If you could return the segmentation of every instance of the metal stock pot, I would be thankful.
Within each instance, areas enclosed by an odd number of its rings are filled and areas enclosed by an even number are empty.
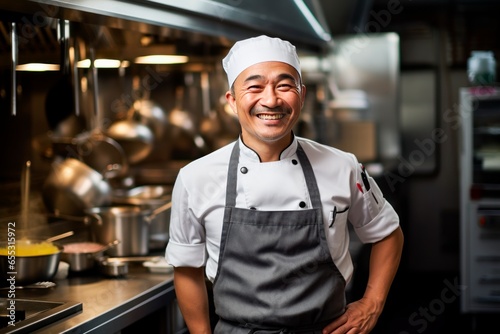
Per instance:
[[[145,207],[149,207],[154,210],[171,201],[172,186],[162,185],[142,185],[128,190],[114,191],[112,198],[112,202],[121,205],[137,205]],[[165,247],[167,243],[169,235],[170,213],[169,211],[164,211],[157,214],[155,218],[151,220],[149,234],[150,249],[157,249]]]
[[[168,210],[171,206],[171,202],[169,202],[153,210],[151,208],[138,205],[130,205],[103,207],[94,207],[85,211],[92,215],[97,219],[90,219],[90,230],[93,240],[99,243],[107,244],[111,240],[120,240],[120,243],[115,247],[108,249],[107,254],[111,256],[128,256],[147,255],[149,251],[150,222],[161,212]]]

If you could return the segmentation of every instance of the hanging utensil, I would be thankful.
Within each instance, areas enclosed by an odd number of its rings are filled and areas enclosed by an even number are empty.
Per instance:
[[[108,182],[101,173],[91,168],[79,160],[72,158],[68,158],[61,161],[55,161],[52,165],[51,171],[46,179],[42,189],[43,200],[49,212],[65,215],[80,216],[83,214],[85,209],[90,207],[109,204],[111,200],[111,188]]]
[[[191,113],[183,108],[184,88],[183,86],[177,86],[175,93],[175,105],[174,109],[170,111],[169,116],[169,122],[173,125],[183,130],[191,137],[194,144],[200,151],[203,154],[208,153],[209,151],[208,147],[203,137],[199,135],[195,125],[195,122]]]
[[[95,65],[95,51],[93,47],[90,47],[89,51],[90,61],[90,67],[91,81],[93,97],[93,114],[91,127],[94,131],[99,132],[101,131],[102,121],[103,121],[101,112],[99,106],[98,91],[99,93],[98,84],[98,71]]]
[[[165,132],[166,128],[168,124],[166,113],[161,107],[161,106],[149,99],[142,98],[135,101],[128,112],[129,118],[138,121],[138,122],[147,126],[152,130],[155,140],[159,140],[163,139]]]
[[[45,112],[49,128],[60,135],[71,136],[75,135],[82,129],[80,124],[75,124],[75,119],[74,110],[75,106],[74,93],[71,77],[69,56],[70,26],[70,22],[67,20],[58,20],[58,36],[60,48],[60,77],[54,86],[50,88],[45,101]],[[67,133],[60,128],[61,125],[69,120],[71,124],[71,130]],[[62,130],[63,134],[60,133]]]
[[[106,135],[115,140],[121,145],[127,157],[129,164],[136,164],[142,161],[150,155],[154,147],[155,135],[152,129],[136,118],[136,111],[133,105],[128,109],[124,119],[120,119],[112,123],[106,131]],[[134,87],[136,84],[134,79]]]
[[[14,21],[11,25],[11,53],[12,61],[11,84],[12,89],[11,92],[11,115],[16,117],[17,109],[17,90],[16,69],[18,61],[18,42],[16,28],[16,24]]]
[[[169,114],[169,119],[170,123],[191,133],[195,131],[195,125],[191,113],[183,108],[184,88],[183,86],[177,86],[175,92],[175,105]]]
[[[30,170],[31,162],[27,161],[24,169],[23,170],[21,184],[21,227],[28,231],[28,219],[29,207],[30,185]]]
[[[119,143],[123,149],[128,160],[128,164],[136,164],[142,161],[149,156],[153,148],[154,142],[154,136],[152,130],[145,125],[130,119],[125,119],[113,123],[106,131],[107,136],[113,139]]]
[[[208,72],[205,71],[200,74],[200,81],[202,93],[203,117],[200,126],[200,131],[205,137],[209,138],[212,142],[216,140],[217,136],[221,130],[221,124],[216,111],[211,108],[210,100],[210,92],[209,77]]]
[[[128,118],[136,121],[149,127],[152,131],[156,141],[162,141],[166,132],[168,124],[167,113],[161,106],[150,98],[151,93],[150,89],[146,89],[142,83],[141,78],[137,75],[133,77],[132,84],[132,95],[134,99],[133,103],[130,105],[126,114]]]
[[[115,140],[99,132],[95,132],[86,138],[78,145],[80,156],[80,160],[95,170],[101,172],[108,179],[126,175],[128,171],[128,162],[126,154],[122,146]],[[110,169],[110,166],[120,166],[113,173],[109,173]]]

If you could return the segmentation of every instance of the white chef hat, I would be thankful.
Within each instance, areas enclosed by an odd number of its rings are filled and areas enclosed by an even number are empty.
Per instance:
[[[227,55],[222,61],[223,67],[227,74],[229,87],[231,87],[238,75],[247,68],[255,64],[268,61],[277,61],[286,63],[295,68],[301,76],[300,63],[295,46],[288,42],[277,38],[273,38],[263,35],[257,37],[246,39],[235,43]]]

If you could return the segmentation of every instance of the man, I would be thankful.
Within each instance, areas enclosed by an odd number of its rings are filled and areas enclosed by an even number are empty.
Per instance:
[[[302,83],[299,59],[294,46],[280,39],[261,36],[236,43],[223,61],[230,88],[225,97],[241,124],[241,135],[237,141],[191,163],[180,170],[174,187],[169,241],[166,252],[167,260],[175,267],[174,284],[180,308],[191,334],[211,333],[205,276],[213,283],[215,311],[220,318],[214,333],[368,333],[373,329],[381,313],[400,261],[403,239],[397,214],[384,199],[379,188],[353,155],[294,135],[292,130],[304,104],[306,89]],[[368,283],[363,298],[346,305],[344,288],[352,276],[353,266],[348,250],[349,238],[347,223],[351,223],[362,242],[372,244]]]

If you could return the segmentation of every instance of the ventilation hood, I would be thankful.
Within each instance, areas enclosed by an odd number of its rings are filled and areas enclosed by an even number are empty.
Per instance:
[[[0,6],[4,20],[13,17],[9,14],[5,15],[6,10],[20,15],[19,19],[37,22],[41,16],[60,18],[72,21],[93,24],[115,28],[132,28],[143,31],[165,28],[220,38],[226,38],[232,41],[261,34],[267,34],[290,40],[300,48],[320,51],[327,47],[331,38],[322,15],[321,7],[316,0],[181,0],[132,0],[128,1],[106,0],[83,0],[79,1],[57,0],[18,0],[14,1],[4,1]]]

